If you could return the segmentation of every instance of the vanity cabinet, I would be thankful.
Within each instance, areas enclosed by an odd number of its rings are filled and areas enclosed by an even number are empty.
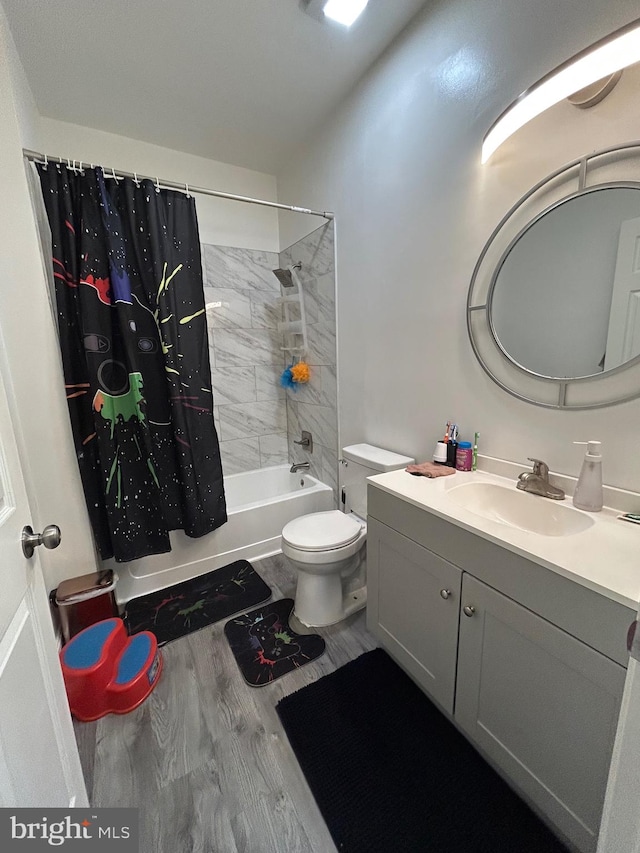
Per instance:
[[[368,587],[367,624],[379,641],[509,782],[579,851],[595,851],[611,755],[626,671],[626,632],[635,612],[431,513],[370,485],[368,501],[367,583]]]
[[[367,536],[367,622],[369,628],[418,683],[446,712],[453,713],[460,597],[463,571],[439,556],[373,519],[369,517]]]

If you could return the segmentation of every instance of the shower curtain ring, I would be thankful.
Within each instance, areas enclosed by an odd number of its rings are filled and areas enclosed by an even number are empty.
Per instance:
[[[139,189],[140,186],[140,183],[136,172],[134,172],[134,181],[136,185]]]
[[[189,198],[191,197],[189,191],[188,183],[185,182],[185,187],[186,197]]]
[[[160,188],[159,179],[160,178],[156,177],[155,190],[158,193],[160,193]]]
[[[114,168],[112,166],[112,176],[116,183],[117,185],[119,182],[117,176],[116,176]]]
[[[43,166],[44,170],[47,170],[48,168],[48,158],[47,154],[44,154],[44,162]]]

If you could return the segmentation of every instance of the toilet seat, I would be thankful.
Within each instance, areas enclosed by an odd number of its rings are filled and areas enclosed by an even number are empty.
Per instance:
[[[338,510],[313,513],[299,517],[286,524],[282,531],[282,538],[284,543],[300,551],[310,552],[327,551],[342,548],[356,541],[360,536],[364,526],[361,521]]]

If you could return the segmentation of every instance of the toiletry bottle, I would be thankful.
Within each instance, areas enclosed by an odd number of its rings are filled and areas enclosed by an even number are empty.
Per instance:
[[[586,445],[587,449],[573,497],[573,505],[577,508],[593,512],[600,511],[603,505],[601,441],[589,441],[587,442],[574,442],[574,444]]]
[[[458,444],[457,438],[458,432],[458,426],[455,424],[451,424],[448,443],[447,441],[447,448],[446,465],[449,467],[456,468],[456,455]]]
[[[478,445],[479,432],[475,432],[474,437],[474,441],[472,451],[472,471],[477,471],[477,453],[478,449],[477,445]]]
[[[456,469],[462,471],[472,471],[472,443],[468,441],[459,441],[456,453]]]

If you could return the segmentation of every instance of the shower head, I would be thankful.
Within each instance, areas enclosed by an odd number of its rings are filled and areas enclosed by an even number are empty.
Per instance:
[[[294,286],[297,282],[294,278],[294,270],[298,270],[301,269],[301,263],[298,263],[285,269],[279,268],[273,270],[274,275],[277,277],[281,285],[286,288]]]

